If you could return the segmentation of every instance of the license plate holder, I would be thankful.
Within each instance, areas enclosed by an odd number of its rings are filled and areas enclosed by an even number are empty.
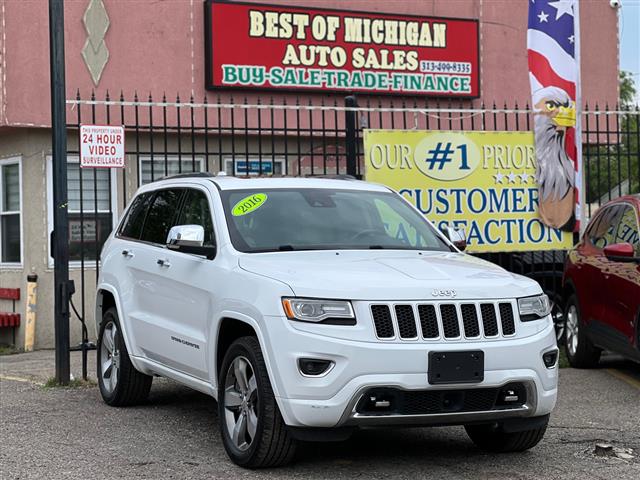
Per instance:
[[[429,384],[447,384],[478,383],[483,381],[484,377],[484,351],[471,351],[435,352],[429,352],[428,373],[428,380]]]

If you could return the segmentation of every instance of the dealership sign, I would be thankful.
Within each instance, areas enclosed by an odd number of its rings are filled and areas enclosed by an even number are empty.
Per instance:
[[[355,12],[347,10],[318,9],[209,0],[205,5],[206,88],[245,88],[383,93],[456,97],[479,97],[479,30],[477,20]]]
[[[536,163],[533,132],[408,131],[395,130],[364,130],[366,177],[368,181],[385,184],[398,192],[438,226],[448,225],[465,229],[469,252],[527,251],[571,248],[573,240],[572,233],[548,227],[541,222],[538,211],[538,189],[535,179]],[[386,225],[391,234],[399,238],[411,234],[401,225]]]
[[[80,130],[80,165],[84,168],[123,168],[125,165],[125,152],[124,143],[125,135],[123,126],[91,125],[81,125]]]

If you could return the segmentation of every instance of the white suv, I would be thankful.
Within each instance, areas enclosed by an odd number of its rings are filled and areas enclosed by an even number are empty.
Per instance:
[[[104,247],[96,304],[99,388],[106,403],[119,407],[145,400],[154,375],[169,378],[217,398],[221,434],[226,451],[234,462],[248,468],[280,465],[292,459],[297,440],[341,440],[361,426],[393,426],[464,425],[470,438],[480,447],[494,451],[521,451],[535,446],[543,436],[557,396],[557,348],[548,300],[537,283],[461,252],[402,197],[385,187],[349,179],[256,178],[246,179],[192,173],[169,178],[141,187]]]

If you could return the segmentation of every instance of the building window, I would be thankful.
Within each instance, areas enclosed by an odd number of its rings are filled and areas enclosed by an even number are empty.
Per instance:
[[[200,172],[204,171],[204,163],[201,157],[194,158],[189,155],[180,157],[176,156],[170,156],[159,155],[152,157],[146,156],[140,157],[139,163],[140,169],[140,175],[139,184],[144,185],[154,181],[162,179],[164,177],[174,175],[181,173]]]
[[[69,258],[71,262],[94,261],[98,258],[103,244],[114,227],[117,219],[116,204],[116,181],[114,169],[92,168],[81,168],[77,157],[68,157],[67,166],[69,237]],[[53,230],[52,162],[49,156],[47,167],[49,190],[49,229]]]
[[[22,222],[21,165],[19,157],[10,159],[0,160],[0,264],[5,265],[20,265],[22,262]]]

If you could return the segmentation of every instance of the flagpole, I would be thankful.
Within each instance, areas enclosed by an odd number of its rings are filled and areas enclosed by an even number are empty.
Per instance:
[[[581,88],[581,49],[580,26],[580,7],[579,9],[580,0],[576,0],[574,8],[574,19],[575,55],[577,66],[576,97],[576,149],[577,165],[578,169],[577,174],[577,180],[579,180],[579,199],[578,218],[580,223],[579,230],[581,236],[586,226],[586,185],[587,179],[584,178],[584,171],[582,151],[582,118],[583,108]]]

